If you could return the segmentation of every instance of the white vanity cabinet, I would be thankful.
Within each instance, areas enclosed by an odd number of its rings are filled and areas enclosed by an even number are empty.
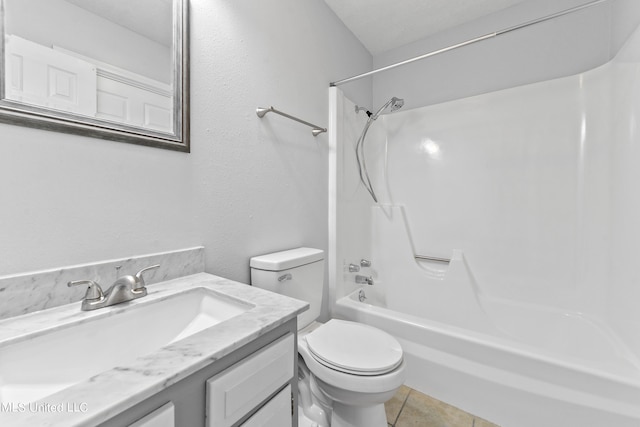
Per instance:
[[[293,423],[291,413],[292,396],[291,386],[288,385],[247,420],[240,427],[291,427]]]
[[[297,373],[296,318],[268,332],[218,360],[214,360],[208,365],[100,425],[102,427],[254,427],[297,427]],[[156,422],[168,422],[168,424],[156,424]]]
[[[294,334],[288,334],[265,348],[246,358],[207,381],[207,427],[230,427],[255,409],[289,383],[293,376]],[[280,424],[279,427],[291,426],[291,408],[290,403],[285,409],[289,420],[289,424]],[[287,401],[291,402],[290,386]],[[279,406],[275,405],[276,411]]]
[[[129,427],[175,427],[175,412],[173,403],[170,402],[157,409],[143,418],[129,425]]]

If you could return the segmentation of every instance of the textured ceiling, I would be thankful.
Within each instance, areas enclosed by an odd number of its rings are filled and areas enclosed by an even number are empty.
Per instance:
[[[66,1],[128,29],[168,47],[172,46],[172,0],[122,0],[118,1],[110,0],[66,0]]]
[[[373,55],[416,41],[441,31],[473,20],[519,3],[526,0],[366,0],[324,0],[344,23]]]

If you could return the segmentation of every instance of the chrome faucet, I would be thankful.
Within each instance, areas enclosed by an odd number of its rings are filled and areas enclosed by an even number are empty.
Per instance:
[[[356,283],[361,284],[373,285],[373,278],[370,276],[368,276],[356,275],[355,278]]]
[[[128,275],[119,277],[107,291],[103,292],[99,284],[90,280],[86,280],[72,281],[68,282],[68,287],[87,284],[88,288],[85,297],[82,302],[81,309],[85,311],[93,310],[117,304],[139,298],[147,295],[147,291],[143,275],[146,271],[160,267],[160,265],[156,264],[143,269],[134,275]]]

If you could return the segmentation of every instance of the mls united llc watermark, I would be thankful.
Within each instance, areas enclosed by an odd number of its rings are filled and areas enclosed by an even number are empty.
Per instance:
[[[85,413],[88,409],[87,403],[83,402],[70,402],[51,404],[52,403],[32,402],[28,403],[16,402],[0,402],[0,413],[34,413],[38,412],[45,413]]]

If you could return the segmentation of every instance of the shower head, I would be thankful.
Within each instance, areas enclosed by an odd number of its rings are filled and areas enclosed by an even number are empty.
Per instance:
[[[404,99],[396,98],[398,97],[394,97],[390,100],[392,101],[391,108],[391,110],[392,112],[397,110],[403,107],[404,103]]]
[[[397,110],[401,108],[404,104],[404,100],[396,97],[393,97],[388,101],[374,114],[370,116],[372,120],[376,120],[381,113],[387,108],[390,107],[390,111],[392,112]]]

